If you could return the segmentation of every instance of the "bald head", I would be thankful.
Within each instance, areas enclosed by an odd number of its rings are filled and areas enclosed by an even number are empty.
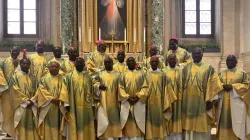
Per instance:
[[[159,58],[155,56],[153,56],[152,58],[151,56],[150,63],[152,70],[157,70],[159,63]]]
[[[60,69],[60,65],[57,61],[53,61],[49,63],[49,68],[50,74],[56,76],[54,75],[58,75]]]

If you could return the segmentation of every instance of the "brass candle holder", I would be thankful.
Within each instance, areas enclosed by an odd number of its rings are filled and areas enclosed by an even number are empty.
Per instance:
[[[114,56],[114,35],[116,35],[116,32],[112,29],[111,33],[110,31],[109,34],[110,35],[111,35],[112,40],[111,44],[112,42],[112,49],[111,47],[112,51],[112,56]]]

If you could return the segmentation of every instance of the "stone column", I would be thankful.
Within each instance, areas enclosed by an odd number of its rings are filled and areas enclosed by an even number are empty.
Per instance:
[[[150,10],[149,17],[149,27],[148,31],[150,36],[149,45],[155,44],[160,50],[161,53],[163,48],[164,42],[164,16],[164,0],[151,0],[149,1],[150,7],[149,5]]]
[[[72,0],[61,0],[61,33],[62,45],[63,49],[64,49],[70,45],[73,45],[73,39],[74,17],[74,1]]]

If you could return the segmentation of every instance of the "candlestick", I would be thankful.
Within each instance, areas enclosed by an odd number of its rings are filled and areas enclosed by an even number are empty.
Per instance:
[[[134,43],[136,43],[136,28],[134,28]]]
[[[146,30],[144,26],[144,44],[146,41]]]
[[[99,40],[101,40],[101,28],[99,28]]]
[[[124,38],[125,42],[127,41],[126,34],[126,27],[124,30],[124,36],[125,40]]]
[[[89,33],[88,38],[88,42],[91,42],[92,37],[91,36],[91,27],[89,27]]]

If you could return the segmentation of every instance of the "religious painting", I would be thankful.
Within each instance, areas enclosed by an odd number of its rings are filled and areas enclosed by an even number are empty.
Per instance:
[[[127,14],[126,16],[127,9],[126,0],[97,0],[98,5],[97,3],[98,10],[97,8],[98,26],[98,39],[108,40],[112,40],[112,37],[110,33],[112,32],[114,33],[113,40],[116,41],[124,41],[126,38],[126,31],[125,31],[127,20]]]

